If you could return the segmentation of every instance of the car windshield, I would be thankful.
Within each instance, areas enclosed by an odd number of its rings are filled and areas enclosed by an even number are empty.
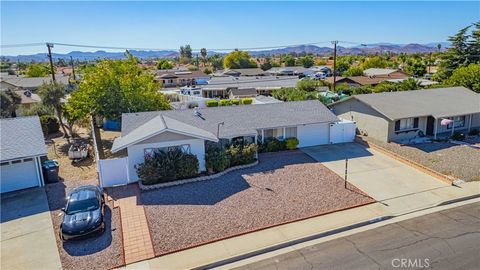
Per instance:
[[[99,208],[98,200],[95,198],[91,198],[89,199],[73,201],[69,201],[66,211],[67,214],[74,214],[79,212],[90,211],[95,210]]]

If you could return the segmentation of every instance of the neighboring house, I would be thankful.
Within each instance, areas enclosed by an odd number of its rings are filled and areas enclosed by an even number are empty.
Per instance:
[[[190,71],[186,70],[176,71],[165,71],[159,70],[156,74],[155,81],[161,82],[163,87],[176,87],[197,85],[206,84],[210,77],[202,71]]]
[[[214,73],[213,76],[217,77],[234,76],[232,77],[249,76],[249,77],[256,76],[266,76],[271,75],[259,68],[244,68],[242,69],[230,69],[220,70]]]
[[[258,95],[253,99],[253,103],[251,103],[255,105],[258,104],[266,104],[275,103],[279,103],[284,102],[275,98],[270,96]]]
[[[35,92],[42,84],[47,83],[53,82],[51,76],[43,77],[30,77],[17,76],[13,77],[1,78],[1,90],[26,90]],[[70,86],[69,79],[71,77],[64,75],[60,74],[56,74],[56,81],[67,85],[67,91]]]
[[[288,67],[274,67],[266,71],[270,74],[277,76],[298,76],[300,75],[309,76],[318,72],[321,72],[327,76],[331,76],[332,72],[333,71],[329,68],[331,67],[323,66],[313,66],[309,68],[306,68],[302,66],[292,66]]]
[[[1,193],[9,192],[32,187],[44,186],[44,183],[41,166],[41,158],[47,156],[47,149],[45,145],[44,137],[38,115],[30,117],[23,117],[0,119],[0,132],[1,136],[0,145],[0,169]]]
[[[467,132],[474,128],[480,128],[480,95],[463,87],[445,88],[392,92],[359,95],[355,95],[343,100],[329,105],[333,112],[340,118],[355,121],[359,132],[385,142],[395,141],[399,142],[413,139],[422,135],[422,134],[433,138],[450,136],[456,131]],[[442,119],[452,119],[455,123],[445,126],[441,125]]]
[[[213,108],[182,110],[175,110],[122,114],[122,136],[114,141],[112,148],[113,153],[126,149],[128,153],[127,162],[128,182],[138,181],[136,166],[142,163],[157,149],[168,151],[170,149],[177,148],[196,155],[199,161],[199,171],[205,171],[205,143],[208,141],[216,143],[225,144],[238,139],[245,142],[252,143],[274,137],[280,139],[295,137],[299,139],[299,147],[305,147],[340,142],[339,139],[353,141],[353,132],[350,137],[335,133],[335,137],[332,137],[330,132],[340,120],[319,101],[314,100],[310,101],[304,101],[242,106],[230,106]]]
[[[273,90],[290,87],[295,87],[299,79],[298,76],[281,76],[277,77],[273,76],[249,77],[235,77],[229,76],[227,77],[213,77],[209,80],[207,85],[202,85],[202,96],[206,98],[226,98],[229,94],[228,89],[235,88],[252,88],[256,89],[258,94],[269,95]]]
[[[364,86],[369,85],[374,86],[384,81],[390,81],[398,79],[401,80],[409,78],[409,75],[402,71],[391,69],[371,68],[364,71],[364,76],[354,76],[348,77],[336,76],[336,84],[345,83],[351,86]],[[325,79],[328,83],[333,84],[334,79],[333,77],[329,77]]]
[[[254,88],[232,88],[230,89],[229,90],[229,98],[232,99],[251,98],[256,97],[258,94],[256,89]]]
[[[41,103],[41,99],[38,95],[27,90],[18,90],[14,91],[17,95],[21,97],[21,100],[16,111],[16,115],[18,116],[22,116],[24,112],[32,107],[33,105]]]
[[[390,77],[394,78],[405,77],[410,76],[406,73],[402,71],[396,69],[378,68],[370,68],[363,71],[363,75],[365,76],[372,77]]]

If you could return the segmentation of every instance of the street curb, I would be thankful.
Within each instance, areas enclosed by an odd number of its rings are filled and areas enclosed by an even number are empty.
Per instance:
[[[395,218],[425,210],[431,209],[436,207],[443,206],[473,199],[480,198],[480,194],[476,194],[460,198],[444,201],[431,206],[395,215],[391,215],[381,216],[365,221],[349,225],[339,228],[319,233],[304,237],[281,243],[268,247],[259,249],[254,251],[215,262],[192,268],[196,270],[205,269],[210,269],[222,266],[267,253],[284,248],[309,241],[325,237],[358,228]]]

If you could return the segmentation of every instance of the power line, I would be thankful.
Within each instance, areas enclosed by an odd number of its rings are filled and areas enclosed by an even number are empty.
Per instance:
[[[43,46],[47,43],[59,46],[73,47],[84,48],[109,49],[118,50],[131,50],[154,51],[161,51],[168,50],[177,51],[177,48],[154,48],[132,47],[110,46],[101,45],[79,44],[75,44],[52,42],[46,42],[44,43],[33,43],[15,44],[1,45],[1,48],[29,47],[36,46]],[[321,41],[315,42],[296,44],[280,45],[269,46],[255,47],[247,47],[225,48],[211,48],[207,50],[214,51],[231,51],[236,49],[243,50],[257,50],[274,49],[281,48],[294,47],[304,45],[310,45],[329,44],[331,41]],[[347,41],[339,41],[339,43],[349,44],[356,45],[365,45],[362,43]],[[200,51],[202,48],[192,48],[193,51]]]

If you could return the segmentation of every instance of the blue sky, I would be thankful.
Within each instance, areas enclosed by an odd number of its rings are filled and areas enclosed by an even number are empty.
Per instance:
[[[389,42],[394,43],[425,43],[443,41],[459,29],[480,19],[480,6],[479,2],[338,2],[28,2],[7,2],[1,1],[1,44],[10,44],[43,42],[47,41],[63,43],[149,48],[176,48],[184,44],[191,44],[193,48],[231,48],[256,47],[289,44],[298,44],[334,40],[339,40],[363,43]],[[23,54],[45,52],[45,47],[2,48],[2,55]],[[91,51],[96,49],[82,49],[57,46],[54,52],[67,52],[73,50]]]

